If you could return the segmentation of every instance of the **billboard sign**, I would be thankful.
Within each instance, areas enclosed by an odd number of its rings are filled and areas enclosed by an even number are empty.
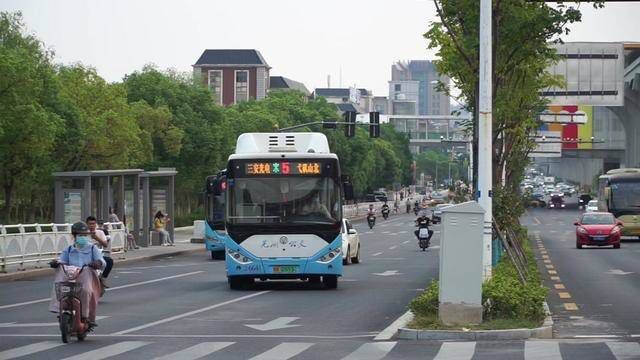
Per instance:
[[[562,131],[558,131],[540,130],[537,134],[535,140],[537,144],[537,148],[529,154],[529,157],[533,158],[537,158],[562,157],[562,144],[561,140],[562,136]]]
[[[566,83],[566,87],[555,87],[542,90],[541,95],[547,97],[552,105],[577,105],[610,106],[624,106],[624,62],[623,43],[601,42],[568,42],[567,43],[549,45],[555,48],[560,59],[557,63],[548,68],[547,72],[553,75],[561,75]]]

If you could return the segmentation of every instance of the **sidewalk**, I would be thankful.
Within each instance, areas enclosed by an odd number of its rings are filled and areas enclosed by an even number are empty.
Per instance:
[[[136,250],[132,250],[122,253],[112,254],[114,264],[120,264],[145,260],[149,260],[166,256],[174,256],[204,250],[203,244],[195,244],[189,243],[193,233],[193,226],[178,228],[174,229],[175,247],[169,247],[159,246],[141,247]],[[52,273],[52,271],[46,264],[36,268],[35,264],[25,265],[26,270],[18,270],[17,266],[7,269],[7,273],[0,273],[0,282],[20,280]]]

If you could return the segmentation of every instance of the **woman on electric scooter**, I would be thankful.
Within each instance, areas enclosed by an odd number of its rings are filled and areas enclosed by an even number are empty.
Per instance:
[[[60,255],[58,260],[53,260],[50,264],[52,268],[57,268],[55,283],[68,281],[67,276],[60,265],[71,265],[82,269],[78,275],[76,281],[81,284],[80,299],[82,306],[82,320],[87,322],[90,329],[96,326],[95,321],[98,303],[101,292],[101,285],[95,270],[104,268],[106,263],[99,249],[90,242],[90,232],[86,223],[82,222],[77,222],[72,225],[71,232],[74,237],[74,244],[64,249]],[[58,314],[60,304],[56,297],[55,284],[54,285],[49,310]]]

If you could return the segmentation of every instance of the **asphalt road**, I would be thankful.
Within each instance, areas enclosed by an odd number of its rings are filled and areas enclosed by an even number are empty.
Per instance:
[[[372,232],[362,224],[355,224],[362,241],[362,263],[347,266],[336,290],[328,290],[305,283],[293,281],[259,283],[254,290],[229,291],[222,261],[212,261],[206,252],[142,262],[116,268],[112,274],[111,287],[99,307],[99,327],[82,343],[61,344],[55,316],[47,312],[52,276],[0,284],[0,359],[149,359],[153,358],[182,359],[212,358],[225,359],[477,359],[631,359],[640,352],[640,345],[633,342],[594,340],[476,342],[411,342],[388,338],[383,330],[406,311],[406,304],[437,275],[439,241],[437,229],[429,252],[420,252],[412,233],[413,216],[402,215],[379,221]]]
[[[567,210],[529,209],[522,221],[536,240],[537,256],[542,270],[545,274],[546,284],[550,288],[549,303],[557,321],[557,335],[566,338],[631,338],[640,337],[640,302],[636,301],[640,296],[640,243],[636,240],[623,241],[620,249],[614,249],[610,247],[577,249],[575,245],[575,228],[573,224],[580,214],[573,202]]]

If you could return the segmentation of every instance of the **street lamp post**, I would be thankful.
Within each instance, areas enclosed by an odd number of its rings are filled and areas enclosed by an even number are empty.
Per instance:
[[[479,55],[480,60],[479,77],[479,99],[478,138],[478,203],[484,210],[483,254],[483,277],[485,281],[491,278],[492,268],[491,258],[492,252],[492,178],[492,55],[492,0],[480,0],[480,38]]]

